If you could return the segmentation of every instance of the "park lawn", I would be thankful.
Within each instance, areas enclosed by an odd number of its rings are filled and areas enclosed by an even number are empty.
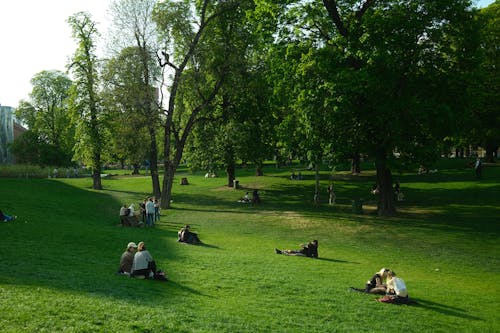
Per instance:
[[[500,168],[485,168],[484,180],[475,180],[470,169],[451,168],[427,175],[396,174],[407,199],[398,206],[400,212],[396,217],[382,218],[373,215],[374,199],[368,194],[374,179],[371,171],[354,178],[343,172],[334,174],[338,205],[312,205],[314,178],[312,173],[303,169],[304,181],[288,180],[290,170],[266,166],[264,177],[255,177],[250,170],[237,170],[242,189],[227,189],[224,178],[204,179],[202,174],[181,173],[177,176],[171,210],[162,212],[161,222],[153,229],[119,227],[117,213],[121,204],[139,201],[152,190],[148,176],[116,176],[103,179],[104,191],[91,190],[91,179],[0,179],[1,208],[20,217],[14,223],[0,223],[0,266],[0,296],[2,300],[0,327],[2,332],[381,332],[500,332],[500,316],[497,310],[500,299],[499,230],[500,202]],[[416,304],[399,306],[374,302],[375,296],[349,292],[349,286],[361,287],[381,267],[393,268],[406,282]],[[137,280],[115,275],[121,253],[128,241],[145,241],[159,268],[168,272],[169,282]],[[320,260],[274,255],[274,248],[294,248],[311,239],[319,239]],[[188,222],[206,245],[193,246],[176,243],[176,231]],[[264,204],[256,206],[237,203],[237,199],[253,188],[259,189]],[[364,215],[352,214],[351,205],[353,198],[365,202]],[[329,174],[325,170],[321,179],[325,201]],[[177,185],[181,177],[188,177],[190,186]]]

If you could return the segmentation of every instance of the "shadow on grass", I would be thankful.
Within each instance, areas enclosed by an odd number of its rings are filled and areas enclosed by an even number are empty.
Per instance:
[[[345,261],[347,260],[336,259],[320,257],[316,260],[331,262],[338,263],[359,264],[360,264],[359,262]]]
[[[411,305],[417,307],[428,310],[434,311],[445,315],[474,320],[482,320],[481,318],[467,314],[466,311],[460,308],[449,306],[444,304],[438,303],[431,301],[418,298],[410,298],[416,303],[411,303]]]

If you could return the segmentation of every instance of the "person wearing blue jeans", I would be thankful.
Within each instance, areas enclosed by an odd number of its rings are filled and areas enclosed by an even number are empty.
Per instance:
[[[12,216],[4,214],[0,209],[0,221],[12,221],[16,219],[18,217],[16,216]]]
[[[148,199],[145,205],[146,213],[146,225],[149,226],[154,226],[155,218],[155,206],[152,198],[148,198]]]

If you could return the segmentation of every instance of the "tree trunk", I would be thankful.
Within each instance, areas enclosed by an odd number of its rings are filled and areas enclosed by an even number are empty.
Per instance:
[[[102,190],[101,173],[101,169],[99,161],[93,168],[93,176],[92,174],[93,182],[93,186],[92,188],[96,190]]]
[[[320,200],[320,196],[319,178],[319,163],[317,162],[315,162],[315,189],[314,200],[314,204],[319,204]]]
[[[377,211],[379,216],[387,216],[394,215],[396,211],[394,203],[394,195],[392,187],[392,177],[391,170],[387,167],[385,154],[380,154],[376,159],[376,170],[377,184],[379,188],[378,199],[378,207]]]
[[[230,187],[234,187],[235,173],[235,164],[234,160],[230,160],[232,161],[226,161],[226,166],[227,182],[227,186]]]
[[[166,159],[164,165],[165,172],[163,180],[163,189],[161,193],[161,208],[166,209],[170,208],[172,188],[174,178],[175,170],[173,163],[170,160]]]
[[[491,145],[487,145],[486,147],[486,151],[485,162],[489,163],[493,163],[495,162],[496,152],[498,150],[498,146]]]
[[[150,127],[149,131],[150,133],[150,164],[151,176],[153,191],[155,198],[160,198],[161,194],[161,190],[160,186],[158,170],[158,155],[157,148],[156,135],[154,127]]]
[[[258,176],[263,176],[263,166],[262,162],[258,161],[260,162],[255,162],[256,167],[255,171],[255,175]]]
[[[359,152],[355,152],[352,157],[351,164],[351,173],[354,174],[359,174],[360,172],[360,156]]]

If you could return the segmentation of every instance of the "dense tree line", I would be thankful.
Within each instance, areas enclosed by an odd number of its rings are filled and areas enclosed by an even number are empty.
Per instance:
[[[161,198],[163,207],[169,207],[174,176],[178,165],[185,162],[192,168],[210,170],[225,169],[228,187],[236,178],[236,161],[252,163],[260,176],[264,159],[275,159],[278,164],[296,158],[309,163],[318,172],[320,164],[352,159],[354,172],[359,172],[360,155],[375,161],[379,191],[379,214],[387,215],[395,212],[392,191],[392,172],[412,163],[428,164],[452,146],[474,145],[484,147],[490,160],[498,148],[498,32],[499,1],[482,10],[475,9],[469,0],[426,0],[410,1],[388,0],[326,0],[322,1],[286,0],[204,0],[196,1],[114,0],[110,8],[114,22],[108,42],[109,57],[99,60],[95,54],[95,43],[100,34],[88,13],[78,13],[68,19],[78,46],[69,66],[73,82],[64,73],[44,72],[35,75],[30,102],[22,101],[17,114],[31,129],[15,148],[22,161],[44,164],[69,164],[71,159],[92,166],[95,189],[101,188],[100,173],[103,162],[118,162],[133,165],[136,171],[145,160],[151,167],[152,192]],[[53,147],[61,158],[46,160],[48,147]],[[158,163],[163,162],[163,182],[159,178]],[[320,194],[317,176],[316,197]]]

